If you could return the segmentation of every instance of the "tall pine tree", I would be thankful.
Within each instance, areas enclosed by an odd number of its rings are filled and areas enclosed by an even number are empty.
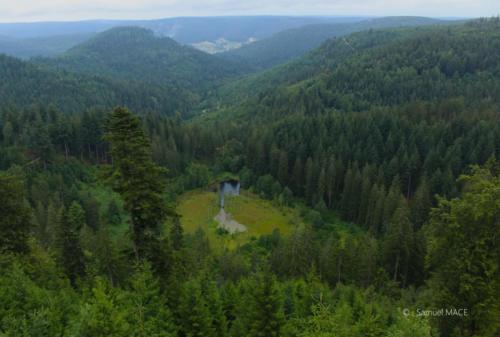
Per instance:
[[[114,189],[123,197],[125,210],[130,213],[132,225],[132,235],[137,257],[147,257],[155,254],[151,249],[155,246],[154,242],[159,235],[160,227],[169,211],[162,195],[165,189],[164,169],[152,162],[150,144],[141,126],[140,119],[124,108],[116,108],[110,116],[107,125],[106,139],[110,144],[110,150],[113,160],[113,168],[111,179]]]
[[[56,233],[56,245],[58,252],[58,256],[59,260],[71,282],[74,284],[76,280],[85,275],[85,268],[83,252],[81,247],[79,235],[81,230],[85,223],[85,214],[83,209],[79,203],[73,202],[67,210],[62,209],[63,214],[60,218]]]
[[[273,275],[268,272],[264,272],[258,277],[256,286],[253,293],[253,303],[252,303],[249,315],[250,319],[250,332],[249,336],[256,337],[277,337],[281,335],[284,321],[283,302],[282,296]]]
[[[26,253],[28,250],[28,239],[31,221],[31,210],[25,202],[25,194],[23,182],[17,174],[7,173],[0,172],[0,253]]]

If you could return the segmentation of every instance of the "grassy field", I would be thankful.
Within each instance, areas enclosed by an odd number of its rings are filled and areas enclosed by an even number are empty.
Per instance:
[[[177,206],[177,210],[182,216],[181,221],[186,232],[194,232],[201,227],[207,234],[212,245],[233,248],[246,242],[253,237],[257,237],[263,234],[271,234],[274,229],[279,229],[280,233],[284,235],[288,234],[295,226],[299,225],[300,219],[296,211],[289,208],[281,208],[276,206],[270,201],[264,200],[253,194],[244,191],[241,196],[226,196],[225,205],[225,210],[233,216],[234,220],[244,225],[248,228],[248,232],[230,235],[229,234],[221,235],[217,233],[217,222],[213,219],[219,211],[219,201],[218,194],[213,192],[197,190],[186,193],[181,197]]]

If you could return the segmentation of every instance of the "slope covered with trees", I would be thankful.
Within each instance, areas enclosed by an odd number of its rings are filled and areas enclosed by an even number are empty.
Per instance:
[[[172,39],[165,37],[156,37],[152,31],[136,27],[118,27],[101,33],[89,40],[73,48],[64,54],[52,59],[39,60],[38,62],[79,73],[104,76],[124,80],[132,80],[165,87],[169,86],[185,88],[191,91],[195,94],[211,88],[229,78],[242,74],[244,70],[238,64],[222,61],[212,56],[190,47],[180,45]]]
[[[359,21],[361,22],[329,24],[318,24],[295,28],[279,32],[270,37],[218,55],[224,59],[238,61],[246,63],[257,69],[265,69],[280,64],[285,63],[306,53],[318,47],[327,40],[336,37],[344,36],[359,31],[395,27],[432,25],[443,24],[448,22],[433,19],[416,17],[388,17]]]
[[[458,26],[364,32],[328,42],[304,59],[265,74],[277,85],[228,100],[231,104],[188,121],[141,108],[137,115],[125,108],[92,108],[85,103],[72,114],[41,104],[23,108],[19,101],[0,107],[0,334],[8,336],[120,336],[349,337],[496,337],[499,332],[499,305],[500,163],[499,66],[499,19],[489,19]],[[175,205],[184,191],[209,188],[221,176],[239,177],[240,185],[284,212],[294,207],[297,221],[290,221],[288,234],[279,231],[255,237],[230,250],[207,237],[206,230],[185,231]],[[79,78],[95,78],[59,72],[6,58],[21,67],[29,80],[31,72]],[[421,314],[421,310],[442,310],[447,315]]]
[[[304,56],[290,62],[272,68],[268,70],[247,76],[222,86],[219,90],[219,99],[224,103],[243,104],[246,98],[259,96],[263,94],[271,93],[274,89],[293,85],[312,78],[323,73],[329,73],[336,67],[351,56],[361,53],[370,49],[384,46],[390,43],[396,43],[400,40],[418,33],[426,28],[422,27],[417,29],[413,28],[378,30],[354,33],[343,38],[334,38],[322,44],[319,48],[315,49]]]
[[[99,199],[84,186],[100,186],[89,168],[78,163],[75,157],[98,160],[93,152],[73,153],[65,160],[63,145],[51,149],[52,157],[37,163],[21,161],[23,168],[12,168],[0,175],[0,195],[10,197],[2,202],[0,228],[2,232],[1,249],[1,331],[6,334],[127,336],[131,333],[146,335],[254,336],[260,330],[271,336],[328,336],[340,333],[355,336],[377,335],[430,336],[431,326],[438,327],[443,336],[494,336],[498,328],[494,319],[498,312],[495,296],[498,286],[498,249],[493,240],[498,234],[498,163],[492,160],[461,179],[462,184],[453,201],[442,200],[423,228],[414,216],[428,213],[429,200],[415,198],[411,203],[393,186],[379,212],[393,214],[379,230],[337,229],[312,217],[308,226],[295,228],[290,236],[283,237],[277,232],[252,241],[233,251],[221,251],[209,245],[203,231],[184,234],[173,212],[165,219],[151,216],[150,202],[162,208],[158,192],[164,181],[146,154],[154,150],[146,139],[137,118],[125,110],[117,109],[110,116],[109,124],[99,123],[110,142],[113,165],[106,155],[100,155],[100,161],[109,163],[100,175],[119,195]],[[147,133],[155,141],[154,130],[164,130],[172,142],[189,134],[193,145],[200,132],[189,132],[189,126],[166,127],[176,121],[160,120],[144,118]],[[417,309],[450,304],[455,308],[469,308],[474,314],[467,318],[426,318],[417,316]],[[1,147],[8,153],[24,147],[22,138],[4,131]],[[118,234],[114,229],[127,208],[132,215],[130,232]],[[480,267],[469,270],[467,260],[447,258],[450,245],[466,258],[476,257]],[[200,148],[205,148],[205,142],[191,148],[182,144],[183,154],[203,158]],[[38,123],[40,130],[34,140],[51,139],[62,134],[43,131],[44,125]],[[223,168],[228,163],[227,158],[218,155],[212,165]],[[405,316],[396,307],[409,307],[410,316]],[[134,254],[138,246],[152,254]],[[457,281],[466,274],[469,285]],[[421,288],[417,296],[409,285]],[[429,269],[424,268],[423,259],[430,261]],[[320,217],[329,214],[319,207]],[[468,241],[459,238],[469,232]]]
[[[305,60],[320,59],[323,52],[323,60],[301,74],[313,74],[291,85],[286,83],[250,99],[244,104],[227,108],[215,116],[228,119],[243,136],[237,137],[244,148],[244,164],[256,181],[268,173],[283,187],[289,187],[295,195],[305,197],[311,205],[337,209],[344,213],[345,218],[355,222],[374,223],[376,228],[389,221],[396,206],[382,206],[382,194],[390,202],[397,202],[395,191],[409,200],[424,193],[426,200],[435,194],[453,196],[456,191],[453,181],[472,163],[483,163],[491,156],[499,156],[500,141],[498,108],[499,104],[498,59],[494,57],[500,49],[499,20],[495,20],[480,21],[462,26],[437,28],[421,31],[401,31],[382,33],[358,33],[369,41],[382,41],[371,48],[362,48],[357,52],[354,44],[347,57],[338,57],[338,62],[328,57],[329,46],[337,46],[336,42],[328,43]],[[370,207],[377,207],[376,202],[387,211],[368,214]],[[355,35],[352,41],[364,41]],[[300,75],[302,70],[298,67],[294,72]]]
[[[160,89],[137,82],[129,81],[123,81],[87,75],[81,75],[65,71],[58,71],[48,67],[44,67],[3,55],[0,55],[0,98],[4,106],[12,106],[25,107],[38,104],[47,105],[53,104],[57,108],[68,113],[75,113],[91,107],[106,107],[110,108],[117,105],[125,105],[136,108],[140,111],[154,111],[169,114],[177,112],[186,112],[195,101],[189,94],[181,89],[171,87]],[[173,97],[166,97],[165,92],[170,93]]]

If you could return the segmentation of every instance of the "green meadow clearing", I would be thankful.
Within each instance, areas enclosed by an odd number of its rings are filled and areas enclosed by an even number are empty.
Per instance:
[[[204,230],[213,247],[234,248],[247,242],[253,237],[257,238],[261,235],[270,234],[277,228],[282,235],[287,235],[297,226],[301,225],[302,221],[298,209],[277,206],[275,202],[263,199],[253,193],[242,191],[240,196],[225,195],[225,211],[231,215],[232,219],[248,227],[246,232],[234,234],[222,234],[217,230],[218,222],[214,219],[220,210],[219,201],[219,193],[199,189],[184,193],[178,200],[176,210],[181,216],[181,222],[186,233],[194,233],[200,228]],[[106,186],[96,183],[81,186],[83,193],[93,197],[101,207],[100,218],[106,219],[106,211],[110,202],[114,201],[119,206],[121,222],[117,224],[112,224],[109,228],[113,237],[118,238],[123,236],[129,229],[129,217],[123,210],[123,203],[117,194]]]
[[[219,194],[214,192],[199,190],[187,192],[180,198],[176,209],[181,216],[181,222],[184,228],[187,233],[192,233],[201,228],[206,232],[210,242],[212,245],[230,248],[234,248],[248,241],[253,237],[257,237],[264,234],[270,234],[277,228],[281,234],[285,235],[291,232],[295,226],[299,225],[298,219],[300,219],[296,210],[289,208],[276,206],[270,201],[259,198],[257,195],[245,191],[239,196],[226,196],[225,207],[226,212],[230,213],[234,220],[246,226],[248,229],[245,233],[231,234],[219,234],[217,230],[218,223],[214,219],[220,209],[219,204]]]

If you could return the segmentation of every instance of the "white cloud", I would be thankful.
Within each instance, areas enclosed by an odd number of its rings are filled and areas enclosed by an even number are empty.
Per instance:
[[[178,16],[233,15],[273,14],[294,15],[411,15],[436,16],[490,16],[500,14],[500,0],[494,0],[137,0],[0,0],[0,22],[11,22],[49,20],[66,20],[108,18],[154,18]]]

